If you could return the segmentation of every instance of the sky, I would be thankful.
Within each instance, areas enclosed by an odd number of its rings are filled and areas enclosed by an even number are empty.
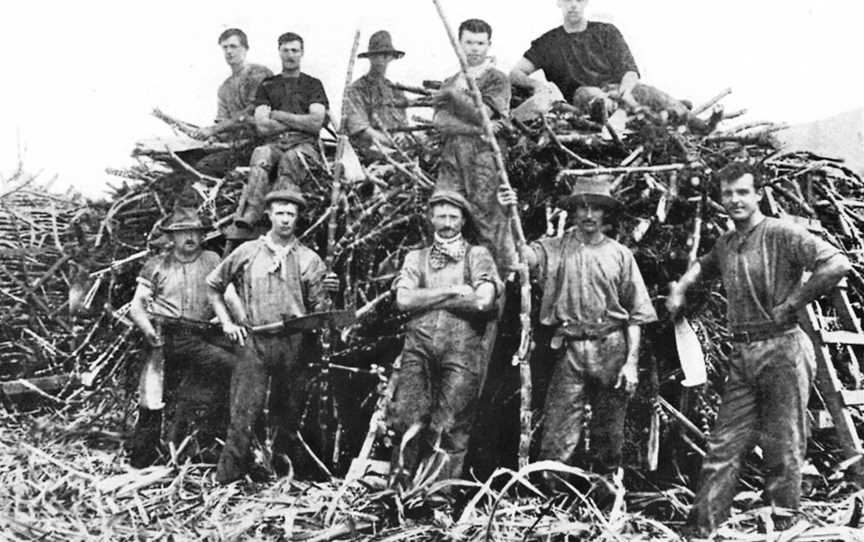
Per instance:
[[[136,140],[172,134],[169,128],[149,114],[154,107],[195,124],[208,124],[215,115],[217,86],[229,74],[216,41],[222,30],[239,26],[250,36],[249,60],[280,70],[275,38],[286,30],[301,33],[307,44],[302,70],[322,80],[331,102],[338,110],[354,29],[360,28],[363,49],[371,32],[387,28],[406,57],[391,64],[390,79],[416,85],[425,79],[443,79],[459,67],[431,0],[205,1],[32,0],[5,4],[2,12],[6,77],[0,87],[0,178],[6,177],[19,163],[45,180],[56,177],[55,189],[72,186],[87,195],[98,196],[111,178],[104,169],[133,165],[130,153]],[[729,86],[734,93],[722,103],[729,109],[748,108],[747,120],[768,120],[797,123],[815,120],[864,106],[864,71],[856,60],[864,49],[864,3],[857,0],[590,0],[589,18],[615,23],[629,42],[645,82],[699,104]],[[535,38],[562,22],[556,1],[441,0],[452,25],[472,16],[485,19],[493,26],[492,51],[499,68],[507,72]],[[366,61],[356,63],[355,78],[367,70]]]

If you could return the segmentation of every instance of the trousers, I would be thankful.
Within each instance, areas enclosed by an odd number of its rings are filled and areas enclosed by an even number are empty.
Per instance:
[[[621,463],[624,438],[624,424],[628,401],[625,391],[614,388],[618,375],[626,360],[627,340],[624,331],[615,331],[603,337],[589,340],[566,340],[557,358],[545,401],[540,457],[567,463],[571,462],[581,438],[586,405],[590,405],[592,414],[589,427],[591,439],[590,453],[593,460],[601,470],[608,472],[618,467]]]
[[[307,393],[307,385],[311,381],[310,370],[301,358],[300,352],[303,336],[299,334],[291,335],[249,336],[246,345],[238,348],[238,360],[231,380],[230,401],[230,420],[225,444],[217,466],[217,480],[222,484],[238,479],[247,471],[250,464],[253,427],[264,409],[268,391],[268,379],[271,379],[269,408],[271,420],[275,423],[276,434],[273,445],[276,450],[287,450],[292,461],[299,461],[302,456],[297,448],[297,433]]]
[[[801,468],[806,450],[808,431],[807,405],[815,368],[815,356],[812,343],[803,331],[797,327],[780,336],[747,344],[735,343],[730,360],[730,369],[717,419],[709,437],[700,477],[698,490],[689,520],[691,524],[710,532],[726,519],[738,485],[738,476],[744,455],[758,442],[762,448],[766,471],[764,498],[770,504],[795,510],[800,504]]]

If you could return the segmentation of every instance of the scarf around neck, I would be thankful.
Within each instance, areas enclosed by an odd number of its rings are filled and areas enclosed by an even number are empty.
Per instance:
[[[450,239],[443,239],[436,233],[434,236],[434,240],[430,254],[430,264],[433,269],[438,270],[442,268],[451,262],[460,262],[464,257],[467,249],[467,245],[464,240],[461,234],[457,235]]]

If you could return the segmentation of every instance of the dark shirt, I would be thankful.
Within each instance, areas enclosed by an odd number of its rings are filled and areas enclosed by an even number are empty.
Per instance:
[[[761,327],[774,324],[771,310],[784,302],[796,287],[801,283],[803,271],[813,269],[833,256],[840,254],[840,250],[810,233],[800,226],[774,218],[766,218],[747,233],[742,234],[735,230],[726,233],[718,239],[711,251],[700,259],[703,274],[707,279],[720,273],[728,299],[727,315],[732,332],[752,331]]]
[[[255,107],[262,105],[268,105],[274,110],[303,115],[308,114],[310,106],[315,103],[322,104],[325,108],[329,108],[329,102],[322,84],[320,80],[301,72],[298,77],[285,77],[281,74],[266,79],[259,85],[254,102]],[[280,140],[289,139],[293,140],[314,142],[318,135],[291,129],[280,136]]]
[[[537,68],[543,70],[547,79],[557,85],[567,99],[571,99],[576,89],[582,86],[600,87],[619,82],[628,71],[639,72],[629,48],[619,30],[613,25],[608,23],[589,21],[586,29],[581,32],[567,33],[563,27],[558,27],[544,34],[531,43],[531,48],[522,55]]]

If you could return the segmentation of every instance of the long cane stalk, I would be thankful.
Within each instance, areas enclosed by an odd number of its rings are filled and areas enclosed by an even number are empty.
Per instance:
[[[520,345],[513,358],[513,365],[519,365],[521,385],[520,390],[520,439],[518,455],[518,463],[521,468],[528,464],[528,458],[532,426],[531,397],[532,393],[531,374],[529,362],[531,347],[531,293],[528,267],[522,256],[526,241],[516,206],[510,208],[511,216],[511,224],[515,237],[520,269],[520,295],[521,301],[520,316],[521,330]],[[444,26],[451,44],[459,60],[461,70],[467,82],[472,99],[481,117],[485,138],[492,149],[501,184],[509,189],[510,185],[502,152],[498,143],[491,120],[485,106],[482,95],[474,79],[469,72],[466,58],[455,34],[445,15],[439,0],[432,0]]]

